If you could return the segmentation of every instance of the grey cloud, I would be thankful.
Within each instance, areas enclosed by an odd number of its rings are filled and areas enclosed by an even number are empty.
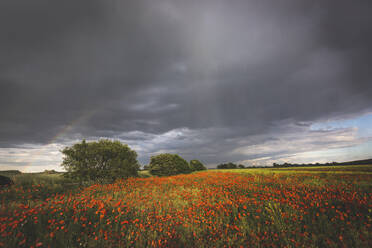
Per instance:
[[[23,143],[46,144],[57,139],[62,142],[87,137],[119,137],[123,134],[132,136],[122,138],[146,147],[146,152],[153,153],[160,150],[182,151],[186,154],[203,156],[211,163],[219,159],[244,160],[245,156],[224,154],[225,158],[217,156],[218,151],[233,150],[245,140],[261,142],[275,138],[282,130],[296,122],[299,126],[308,126],[315,121],[364,113],[371,110],[372,103],[371,64],[371,17],[367,1],[308,1],[288,0],[270,1],[254,0],[152,1],[148,0],[130,1],[65,1],[61,2],[14,0],[0,2],[0,54],[0,147],[13,147]],[[175,130],[189,130],[183,140],[175,143],[152,140]],[[134,136],[136,131],[145,136]],[[210,143],[201,142],[199,136]],[[155,142],[158,146],[151,146],[149,142]]]

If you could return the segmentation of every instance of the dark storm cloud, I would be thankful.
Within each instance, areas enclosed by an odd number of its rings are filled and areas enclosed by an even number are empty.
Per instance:
[[[56,42],[71,31],[85,27],[87,23],[98,26],[97,18],[101,17],[103,5],[99,1],[95,0],[90,1],[86,0],[78,1],[57,1],[37,0],[33,1],[15,0],[5,0],[0,2],[1,16],[0,14],[1,45],[0,49],[2,57],[1,66],[6,67],[15,63],[22,64],[31,62],[28,59],[33,56],[37,56],[37,53],[51,47],[54,42]]]
[[[165,134],[184,127],[202,137],[207,143],[185,138],[181,145],[173,147],[172,141],[165,142],[161,148],[145,148],[146,152],[183,149],[185,153],[191,154],[207,144],[213,151],[234,150],[238,145],[236,138],[243,137],[263,143],[276,135],[274,131],[257,141],[254,137],[272,130],[279,132],[282,123],[297,123],[309,126],[312,121],[361,113],[371,110],[372,102],[371,62],[372,18],[368,1],[306,1],[290,0],[268,1],[227,1],[219,0],[191,1],[151,0],[133,1],[29,1],[13,0],[0,2],[0,146],[9,147],[24,143],[47,143],[61,132],[72,137],[119,137],[123,133],[139,131],[142,136],[135,138],[140,141],[154,140],[146,136]],[[202,155],[211,162],[215,153],[204,150]],[[244,159],[243,155],[235,155],[236,160]]]

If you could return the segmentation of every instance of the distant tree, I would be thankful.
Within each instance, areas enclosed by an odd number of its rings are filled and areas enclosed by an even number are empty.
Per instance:
[[[243,164],[239,164],[238,167],[242,169],[246,168],[245,167]]]
[[[357,165],[366,164],[372,164],[372,159],[366,159],[368,160],[363,160],[344,162],[330,162],[322,163],[316,162],[318,163],[304,163],[300,164],[294,163],[287,163],[281,164],[273,163],[273,166],[276,167],[290,167],[309,166],[335,166],[346,165],[359,164]]]
[[[190,164],[190,166],[191,170],[196,171],[206,170],[207,168],[198,160],[191,160],[189,164]]]
[[[120,143],[119,141],[114,141],[103,139],[96,142],[86,142],[85,140],[70,147],[66,147],[62,152],[64,155],[62,166],[67,170],[66,177],[76,179],[82,182],[85,181],[95,180],[102,181],[113,181],[119,178],[125,178],[138,175],[139,165],[137,158],[137,153],[129,148],[128,145]]]
[[[237,165],[231,162],[227,163],[217,165],[217,169],[236,169],[237,167]]]
[[[149,170],[149,165],[144,165],[143,170]]]
[[[217,165],[217,169],[227,169],[227,164],[224,163],[222,164]]]
[[[149,170],[152,175],[163,176],[167,176],[179,174],[184,173],[189,173],[192,171],[189,165],[186,160],[185,160],[177,154],[173,154],[165,153],[166,154],[161,154],[156,156],[152,156],[150,162],[149,166]]]

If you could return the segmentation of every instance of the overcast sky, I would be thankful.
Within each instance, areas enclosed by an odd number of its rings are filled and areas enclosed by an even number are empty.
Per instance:
[[[138,152],[140,163],[147,164],[151,155],[164,152],[177,153],[187,159],[199,159],[210,167],[222,162],[236,162],[248,165],[270,165],[274,162],[321,162],[372,158],[372,10],[369,0],[274,0],[65,0],[61,1],[39,0],[1,0],[0,5],[0,163],[1,169],[18,169],[24,171],[38,171],[46,169],[60,169],[61,157],[60,149],[82,139],[95,140],[102,138],[118,139],[128,144]]]

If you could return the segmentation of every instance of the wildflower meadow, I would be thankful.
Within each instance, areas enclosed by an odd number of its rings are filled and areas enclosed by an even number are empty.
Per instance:
[[[40,180],[44,183],[18,184],[0,190],[0,247],[372,247],[371,229],[372,215],[372,174],[368,165],[360,169],[351,166],[338,169],[303,171],[299,168],[288,170],[253,169],[208,171],[191,174],[163,177],[132,178],[125,180],[119,180],[111,184],[97,184],[62,188],[57,185],[62,183],[54,178],[53,184]]]

